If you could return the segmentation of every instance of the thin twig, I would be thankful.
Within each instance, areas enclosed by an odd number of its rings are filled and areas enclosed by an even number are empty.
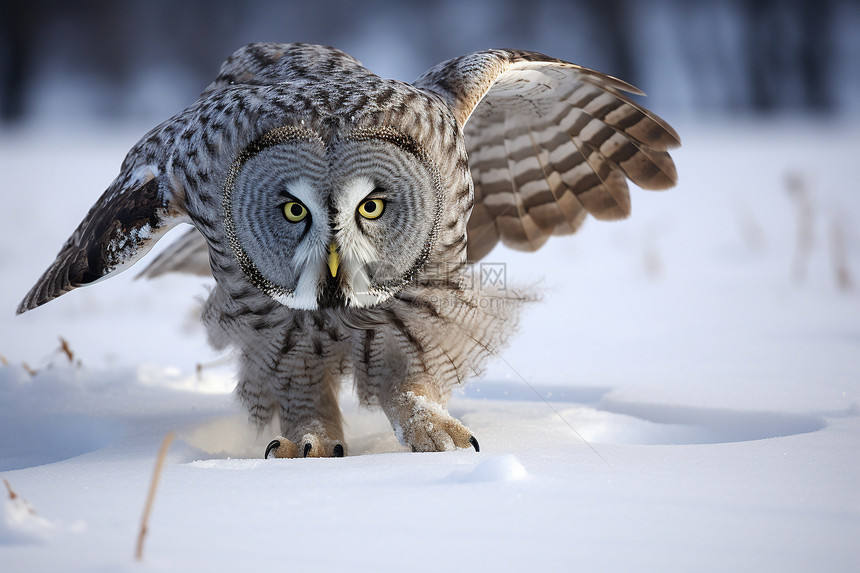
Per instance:
[[[831,224],[831,258],[838,288],[843,291],[852,291],[853,281],[848,265],[848,260],[846,252],[846,242],[843,229],[842,221],[840,218],[834,217]]]
[[[8,492],[9,499],[14,502],[17,498],[19,501],[14,503],[18,503],[23,504],[24,508],[28,511],[28,513],[34,516],[38,515],[34,508],[32,507],[26,499],[20,497],[12,488],[8,480],[4,479],[3,481],[6,488]]]
[[[203,374],[204,370],[222,365],[227,364],[231,362],[230,356],[225,355],[210,362],[204,363],[197,363],[195,366],[198,381],[202,381]]]
[[[138,537],[136,552],[136,559],[141,562],[143,558],[143,549],[144,541],[147,531],[149,517],[151,510],[166,456],[170,446],[176,434],[171,431],[164,438],[157,458],[149,490],[142,518],[141,525]]]
[[[814,225],[815,213],[812,194],[804,177],[798,173],[788,173],[785,182],[788,193],[796,203],[797,219],[797,233],[792,273],[794,281],[799,284],[803,283],[806,279],[814,242]]]
[[[74,354],[71,349],[69,345],[67,340],[62,337],[59,337],[60,345],[60,350],[65,354],[71,364],[74,362]]]
[[[17,495],[13,490],[8,480],[4,479],[4,483],[9,495],[9,500],[14,500],[17,496]]]

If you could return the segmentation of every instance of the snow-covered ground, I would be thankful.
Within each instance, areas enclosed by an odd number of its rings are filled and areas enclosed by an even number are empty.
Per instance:
[[[481,451],[413,455],[397,443],[382,413],[359,409],[351,393],[342,397],[351,456],[343,459],[261,460],[270,433],[257,436],[232,398],[231,368],[209,349],[195,320],[195,298],[206,294],[206,281],[185,276],[135,282],[136,269],[15,318],[14,308],[112,177],[139,132],[87,131],[87,138],[45,129],[0,133],[3,208],[0,212],[0,475],[18,496],[12,500],[0,486],[0,571],[356,571],[860,571],[860,192],[857,175],[860,135],[857,126],[746,123],[678,126],[685,146],[675,153],[681,179],[679,188],[661,194],[633,189],[634,217],[618,224],[589,221],[577,236],[553,240],[536,255],[495,250],[488,260],[505,263],[508,283],[543,281],[544,301],[529,308],[518,336],[482,379],[470,382],[450,406],[480,439]],[[137,533],[159,444],[168,431],[176,430],[153,509],[142,565],[133,560]],[[67,341],[73,360],[60,350],[60,337]]]

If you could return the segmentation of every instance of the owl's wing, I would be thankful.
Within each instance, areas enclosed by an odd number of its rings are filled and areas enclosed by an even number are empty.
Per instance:
[[[203,236],[195,227],[192,227],[172,243],[150,262],[138,276],[142,278],[152,279],[170,273],[185,273],[199,276],[212,277],[210,264],[208,244]]]
[[[157,165],[137,164],[133,158],[146,156],[132,150],[120,174],[91,209],[75,231],[62,247],[56,259],[27,294],[17,309],[18,314],[33,309],[78,287],[92,283],[125,269],[142,257],[167,231],[178,223],[188,220],[183,209],[174,198],[169,186],[169,178],[159,173]]]
[[[664,120],[629,99],[623,92],[642,94],[636,88],[618,79],[537,53],[507,50],[487,50],[440,63],[416,80],[416,87],[435,92],[447,102],[464,133],[475,190],[475,203],[468,227],[468,259],[474,261],[481,259],[500,241],[517,250],[534,251],[543,245],[550,236],[574,233],[588,213],[599,219],[609,220],[627,217],[631,209],[626,178],[645,190],[667,189],[676,183],[677,171],[667,150],[681,145],[679,136]]]
[[[204,91],[198,102],[154,129],[130,152],[120,175],[102,196],[63,247],[55,261],[26,296],[18,308],[18,314],[36,307],[74,289],[125,269],[145,254],[163,234],[179,222],[189,222],[180,203],[185,191],[181,188],[175,193],[169,188],[176,177],[158,176],[158,166],[180,169],[173,160],[177,156],[211,157],[213,145],[198,128],[202,120],[211,120],[211,114],[207,115],[207,97],[238,84],[245,86],[269,86],[307,78],[308,70],[326,66],[346,68],[361,68],[357,60],[334,48],[304,44],[255,43],[240,48],[223,63],[217,77]],[[141,274],[151,277],[172,271],[208,274],[208,252],[203,236],[193,229],[183,239],[172,245]],[[225,140],[235,141],[237,133],[244,125],[238,116],[243,114],[232,111],[231,121],[221,145],[226,148]],[[140,180],[132,175],[141,171],[140,161],[152,162],[150,179]],[[184,145],[184,150],[178,151],[176,145]],[[234,107],[243,107],[239,99]]]

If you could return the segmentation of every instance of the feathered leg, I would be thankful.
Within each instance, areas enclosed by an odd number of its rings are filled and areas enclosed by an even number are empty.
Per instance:
[[[382,400],[382,407],[392,425],[396,435],[401,443],[421,452],[448,451],[458,448],[474,447],[477,452],[479,448],[478,442],[469,429],[447,412],[445,405],[448,397],[439,394],[439,384],[426,376],[406,381],[395,386]]]
[[[282,436],[278,436],[267,448],[266,457],[273,451],[275,457],[341,457],[345,455],[345,451],[341,412],[338,403],[338,394],[340,383],[340,376],[323,367],[320,372],[286,381],[274,391],[279,404]]]
[[[266,457],[272,454],[276,457],[341,457],[346,453],[338,395],[342,379],[346,372],[349,347],[346,335],[319,314],[291,310],[274,303],[260,315],[249,313],[245,307],[230,304],[222,289],[215,288],[202,314],[214,348],[237,347],[239,362],[236,395],[249,413],[249,419],[262,430],[275,416],[279,416],[282,436],[272,441],[266,451]]]
[[[421,341],[409,335],[407,329],[388,328],[365,331],[356,360],[356,389],[361,401],[368,405],[379,404],[388,418],[400,442],[416,451],[443,451],[471,447],[478,449],[477,441],[466,427],[448,413],[445,407],[453,387],[452,381],[435,377],[422,359],[425,354]]]

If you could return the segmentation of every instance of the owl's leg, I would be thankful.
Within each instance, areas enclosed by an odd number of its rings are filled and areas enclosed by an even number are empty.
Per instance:
[[[400,442],[411,447],[413,451],[427,452],[444,451],[472,447],[479,452],[479,444],[468,428],[448,413],[444,405],[448,396],[443,396],[437,383],[428,376],[397,385],[381,400],[383,409],[389,419]]]
[[[281,430],[283,435],[275,438],[268,446],[265,453],[267,459],[271,454],[275,457],[344,457],[345,451],[341,412],[338,403],[339,381],[332,376],[325,376],[314,385],[296,384],[295,379],[278,394],[281,411]],[[297,385],[302,391],[296,391]]]

